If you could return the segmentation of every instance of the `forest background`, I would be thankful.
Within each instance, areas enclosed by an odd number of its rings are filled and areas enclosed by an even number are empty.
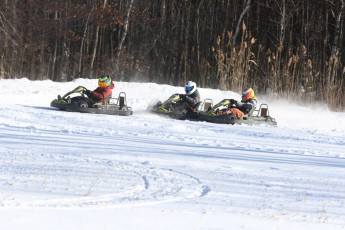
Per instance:
[[[110,74],[115,81],[155,82],[161,84],[184,85],[187,80],[193,80],[201,87],[216,88],[223,90],[239,90],[244,82],[250,83],[257,93],[269,95],[273,97],[283,97],[308,103],[319,102],[327,103],[333,111],[345,111],[345,77],[344,28],[344,0],[156,0],[0,0],[0,79],[10,79],[22,77],[34,80],[70,81],[77,78],[96,78],[101,74]]]

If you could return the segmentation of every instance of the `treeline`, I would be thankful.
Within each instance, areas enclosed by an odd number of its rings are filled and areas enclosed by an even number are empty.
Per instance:
[[[218,88],[224,90],[239,90],[243,82],[249,82],[258,93],[292,98],[307,102],[319,101],[328,103],[333,110],[345,110],[345,58],[343,50],[344,46],[344,13],[345,0],[211,0],[31,0],[0,0],[0,78],[26,77],[32,80],[50,79],[54,81],[69,81],[79,77],[95,78],[101,74],[111,74],[116,81],[146,81],[176,85],[184,85],[187,80],[195,80],[200,87]]]

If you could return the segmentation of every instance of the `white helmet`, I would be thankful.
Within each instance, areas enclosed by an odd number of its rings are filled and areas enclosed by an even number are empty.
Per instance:
[[[197,88],[196,83],[192,81],[188,81],[185,86],[185,91],[187,95],[189,95],[195,92]]]

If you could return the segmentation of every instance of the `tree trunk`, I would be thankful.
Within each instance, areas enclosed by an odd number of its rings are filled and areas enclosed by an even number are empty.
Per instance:
[[[91,59],[90,68],[90,73],[89,78],[93,78],[94,72],[94,63],[95,61],[98,48],[99,37],[99,33],[100,27],[98,24],[96,31],[94,45],[93,51]],[[104,8],[106,7],[107,3],[108,0],[104,0],[103,7]]]
[[[131,11],[134,0],[130,0],[127,10],[124,20],[123,30],[122,35],[120,39],[120,41],[117,48],[116,55],[115,54],[116,58],[115,69],[118,74],[119,70],[120,56],[121,53],[123,44],[127,34],[128,28],[128,24]]]
[[[89,21],[94,9],[95,4],[93,4],[91,9],[89,13],[86,21],[85,22],[83,35],[81,40],[80,49],[80,53],[78,69],[78,73],[81,77],[82,75],[82,63],[83,53],[84,45],[87,34]]]

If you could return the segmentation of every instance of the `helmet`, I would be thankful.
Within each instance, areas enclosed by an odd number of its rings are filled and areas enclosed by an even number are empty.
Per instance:
[[[112,83],[112,81],[109,75],[102,75],[99,79],[98,84],[100,88],[104,88],[109,87]]]
[[[195,92],[197,88],[196,83],[192,81],[188,81],[185,86],[185,91],[187,95],[189,95]]]
[[[242,92],[242,101],[243,101],[256,100],[256,97],[253,89],[247,84],[243,89]]]

